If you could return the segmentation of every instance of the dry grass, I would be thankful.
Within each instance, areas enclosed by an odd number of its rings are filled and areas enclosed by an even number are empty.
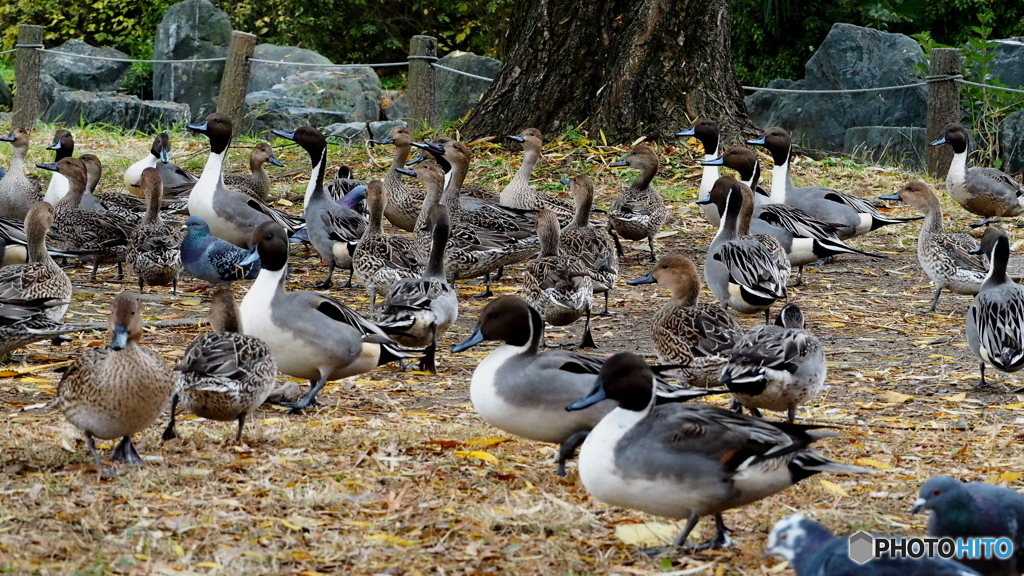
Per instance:
[[[480,289],[473,283],[460,283],[462,317],[445,339],[437,376],[388,368],[326,388],[320,408],[295,417],[268,406],[248,428],[243,445],[230,444],[234,425],[185,418],[178,427],[184,438],[161,445],[157,425],[136,438],[148,465],[104,480],[93,474],[84,442],[59,414],[24,410],[51,400],[59,375],[49,366],[107,338],[97,331],[58,349],[42,343],[27,350],[36,364],[0,366],[0,490],[0,570],[18,574],[645,574],[694,569],[693,574],[765,574],[792,571],[760,556],[768,528],[782,516],[800,509],[844,534],[862,528],[894,533],[921,534],[925,519],[907,514],[921,481],[938,473],[1019,484],[1022,462],[1016,447],[1024,405],[1010,394],[1016,378],[996,375],[994,386],[976,390],[977,367],[962,336],[968,297],[943,295],[938,314],[925,313],[932,292],[913,254],[916,226],[885,229],[853,242],[859,247],[889,255],[884,261],[852,256],[809,270],[791,299],[805,308],[811,329],[826,342],[830,369],[827,394],[800,412],[800,418],[842,425],[846,439],[821,442],[821,450],[833,458],[879,468],[877,477],[817,476],[784,493],[726,515],[737,543],[732,549],[652,561],[616,537],[616,529],[659,520],[640,513],[607,507],[589,498],[572,469],[565,480],[554,476],[553,447],[511,438],[481,422],[467,400],[472,368],[492,347],[484,344],[458,356],[447,351],[467,335],[483,302],[467,297]],[[713,233],[692,204],[699,176],[694,151],[681,146],[657,148],[668,160],[656,182],[670,200],[674,215],[659,249],[686,252],[699,263]],[[656,306],[653,287],[620,286],[612,297],[613,317],[596,319],[595,336],[603,353],[632,349],[653,357],[646,326]],[[622,149],[562,141],[551,146],[538,178],[554,191],[559,176],[585,170],[598,182],[600,206],[631,176],[602,166],[621,157]],[[793,168],[799,182],[825,182],[872,198],[918,176],[895,170],[800,161]],[[95,151],[109,166],[102,187],[121,190],[120,172],[145,152],[150,139],[79,129],[77,152]],[[82,268],[70,271],[77,290],[68,321],[102,321],[112,295],[135,286],[131,279],[116,283],[109,268],[92,284]],[[150,323],[201,317],[206,309],[189,278],[180,297],[171,298],[167,289],[150,289],[146,310]],[[493,144],[477,142],[471,179],[500,187],[518,166],[518,155]],[[299,202],[307,171],[306,159],[291,148],[278,151],[288,168],[274,172],[277,192]],[[333,150],[332,162],[346,161],[363,178],[384,174],[391,148]],[[145,342],[173,362],[203,327],[150,330]],[[297,252],[291,288],[307,286],[326,271],[318,262]],[[202,140],[178,138],[174,156],[198,172],[206,152]],[[331,292],[360,311],[368,307],[365,291],[358,288]],[[945,199],[952,226],[964,229],[970,215]],[[637,264],[630,246],[624,280],[644,274],[647,264]],[[497,288],[498,293],[516,293],[516,269]],[[30,161],[46,161],[43,138],[36,138]],[[554,341],[577,339],[579,325],[549,336]],[[0,147],[0,166],[9,163],[10,147]],[[232,159],[231,169],[246,166],[242,151]],[[700,525],[696,537],[708,537],[711,526]],[[748,328],[758,319],[740,318]]]

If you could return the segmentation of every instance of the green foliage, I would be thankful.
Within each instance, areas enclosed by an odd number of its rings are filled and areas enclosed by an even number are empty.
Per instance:
[[[980,162],[999,168],[1002,162],[999,152],[999,132],[1005,118],[1014,111],[1024,106],[1024,95],[1005,91],[960,84],[961,106],[966,114],[965,124],[972,129],[980,158]],[[1002,81],[992,75],[991,63],[996,55],[994,48],[998,45],[990,40],[993,34],[996,15],[992,10],[985,10],[977,15],[978,25],[968,28],[973,35],[960,48],[964,61],[962,74],[966,80],[998,87],[1007,87]],[[928,58],[933,48],[951,48],[935,41],[928,32],[914,35]],[[922,63],[919,68],[920,76],[927,76],[927,63]]]

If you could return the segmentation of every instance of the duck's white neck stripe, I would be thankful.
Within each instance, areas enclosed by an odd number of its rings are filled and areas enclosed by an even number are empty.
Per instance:
[[[786,199],[786,185],[788,180],[789,162],[788,159],[785,163],[773,166],[772,171],[771,195],[769,199],[771,203],[780,204],[784,204]]]

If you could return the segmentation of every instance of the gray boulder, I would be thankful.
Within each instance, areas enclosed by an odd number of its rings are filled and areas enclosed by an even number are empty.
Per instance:
[[[250,78],[247,92],[251,93],[266,90],[281,82],[289,75],[317,69],[311,67],[288,65],[292,63],[331,64],[329,59],[313,51],[295,47],[266,44],[258,44],[255,49],[253,59],[268,60],[282,62],[282,64],[269,64],[261,62],[253,62],[251,67]]]
[[[60,84],[69,88],[98,92],[107,91],[117,91],[124,75],[130,66],[128,62],[119,62],[81,58],[72,55],[96,56],[110,58],[128,58],[127,54],[112,48],[97,48],[79,40],[69,40],[51,50],[69,55],[46,53],[42,55],[41,71],[49,75]]]
[[[110,92],[95,93],[90,91],[70,89],[58,84],[49,74],[42,74],[40,95],[43,110],[40,119],[44,122],[57,122],[71,126],[101,123],[146,133],[158,132],[189,120],[189,105],[162,101],[143,101],[136,97]]]
[[[846,132],[843,151],[857,159],[872,164],[900,165],[907,168],[920,170],[924,169],[927,144],[927,129],[922,127],[903,127],[869,126],[849,128]]]
[[[389,120],[368,123],[362,122],[338,123],[329,125],[321,129],[325,136],[339,138],[351,143],[363,143],[370,139],[379,140],[389,135],[393,128],[407,125],[402,121]]]
[[[227,15],[207,0],[185,0],[170,7],[157,28],[154,43],[154,59],[200,59],[225,57],[232,33],[232,25]],[[154,95],[156,99],[189,104],[194,120],[203,117],[214,110],[224,66],[224,62],[203,62],[199,63],[154,64]]]
[[[284,96],[274,91],[262,91],[248,94],[246,98],[242,132],[257,135],[263,135],[273,129],[291,130],[303,125],[323,126],[351,122],[351,116],[347,113],[309,107],[302,99]]]
[[[454,122],[465,116],[480,99],[489,87],[490,81],[472,78],[441,69],[435,69],[435,92],[437,100],[437,117],[440,122]],[[441,58],[437,64],[486,78],[495,78],[501,67],[501,62],[495,59],[474,54],[469,52],[453,51]]]
[[[1001,134],[1001,143],[1003,164],[1002,168],[1005,172],[1013,173],[1024,170],[1024,110],[1019,110],[1009,115],[1003,122]]]
[[[786,94],[758,92],[746,98],[748,114],[761,127],[780,126],[792,132],[795,142],[809,148],[840,150],[844,148],[847,129],[860,126],[925,126],[927,92],[924,86],[909,89],[851,94]],[[918,82],[915,65],[924,59],[922,50],[917,42],[910,37],[847,24],[835,24],[822,44],[805,66],[805,78],[799,81],[774,81],[768,86],[798,89],[848,89],[891,86]]]
[[[1015,38],[994,40],[997,45],[994,49],[995,55],[989,65],[990,73],[1008,87],[1024,87],[1024,37]]]

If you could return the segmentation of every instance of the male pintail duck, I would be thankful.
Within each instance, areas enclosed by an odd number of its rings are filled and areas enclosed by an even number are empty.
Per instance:
[[[12,218],[18,220],[24,220],[29,210],[34,204],[42,199],[42,192],[40,184],[35,180],[25,176],[25,161],[29,147],[30,131],[24,128],[15,127],[7,135],[0,137],[0,142],[10,142],[14,148],[14,154],[9,168],[4,178],[0,180],[0,217]]]
[[[65,129],[59,129],[55,132],[52,144],[45,149],[54,151],[54,161],[55,163],[64,158],[73,156],[75,143],[71,132]],[[51,176],[50,182],[44,195],[43,200],[53,205],[66,195],[69,189],[68,180],[55,171]]]
[[[0,298],[0,362],[12,351],[38,341],[59,339],[63,334],[88,330],[89,326],[64,324],[49,317],[50,310],[67,305],[66,301],[43,297],[32,299],[14,299]]]
[[[96,212],[84,209],[81,205],[87,179],[87,170],[84,162],[77,158],[65,158],[55,164],[37,164],[38,168],[53,171],[59,171],[69,182],[69,192],[53,207],[54,217],[53,230],[63,240],[68,248],[90,252],[80,257],[81,262],[93,265],[89,280],[95,280],[99,264],[118,264],[118,279],[123,277],[122,265],[125,259],[129,237],[135,228],[112,212]]]
[[[707,404],[656,404],[652,370],[640,357],[625,351],[605,360],[589,394],[565,407],[569,411],[582,410],[611,401],[616,407],[596,425],[582,445],[579,460],[579,476],[588,493],[601,502],[675,519],[688,518],[686,525],[672,545],[681,548],[702,516],[714,515],[717,530],[714,538],[696,548],[723,547],[729,544],[722,513],[775,494],[818,472],[865,473],[869,470],[834,462],[809,448],[814,441],[837,434],[807,426],[772,423]]]
[[[558,475],[565,476],[565,464],[588,433],[614,407],[608,402],[598,403],[584,410],[567,413],[564,405],[588,393],[606,358],[592,355],[565,351],[539,352],[545,323],[540,314],[519,297],[503,296],[490,301],[480,313],[476,327],[470,337],[453,348],[453,352],[461,352],[484,341],[498,341],[502,344],[492,351],[474,370],[470,391],[470,396],[474,409],[487,423],[508,433],[532,440],[560,444],[558,459]],[[706,395],[706,391],[679,390],[672,393],[676,402]]]
[[[783,204],[757,204],[757,199],[765,197],[759,186],[760,168],[756,154],[748,148],[734,147],[725,151],[720,157],[704,162],[706,164],[722,165],[737,170],[740,180],[754,191],[755,205],[751,225],[751,234],[773,236],[783,245],[792,266],[798,266],[798,278],[793,286],[801,285],[803,267],[816,261],[841,254],[859,254],[876,258],[885,258],[883,256],[859,250],[845,244],[839,237],[839,232],[844,226],[821,221],[799,208]]]
[[[260,262],[258,258],[244,265],[239,264],[250,256],[249,251],[218,238],[212,235],[206,222],[200,216],[190,216],[181,228],[187,235],[181,240],[180,251],[183,267],[190,274],[199,279],[214,285],[227,287],[233,281],[244,279],[255,279],[260,272]]]
[[[268,163],[274,166],[283,167],[284,165],[276,156],[270,144],[266,142],[260,142],[255,146],[250,154],[249,161],[250,174],[239,174],[229,173],[224,175],[224,185],[228,188],[247,195],[263,202],[267,202],[271,188],[270,179],[264,165]]]
[[[788,421],[793,424],[797,407],[816,397],[822,390],[826,375],[824,349],[819,339],[806,331],[803,313],[795,304],[788,304],[782,308],[774,325],[763,325],[742,336],[733,346],[728,363],[721,372],[720,380],[733,394],[736,410],[746,408],[760,418],[760,409],[787,412]]]
[[[743,333],[737,321],[727,310],[715,303],[698,303],[701,281],[695,265],[689,258],[680,254],[669,254],[660,258],[649,274],[626,282],[631,285],[656,283],[670,291],[672,297],[653,315],[651,329],[651,339],[662,363],[680,366],[678,372],[681,380],[692,386],[707,387],[717,385],[722,368],[727,364],[729,351]]]
[[[444,257],[450,231],[450,222],[447,207],[435,203],[430,209],[425,225],[431,230],[430,252],[421,278],[400,279],[392,285],[385,298],[377,325],[405,347],[425,347],[425,353],[419,368],[436,373],[435,359],[438,339],[443,336],[458,317],[458,300],[454,289],[448,284],[444,272]]]
[[[968,343],[975,356],[979,359],[981,378],[979,384],[985,385],[985,366],[986,362],[1003,372],[1010,373],[1019,371],[1024,365],[1024,288],[1013,282],[1007,274],[1007,266],[1010,252],[1009,239],[1000,228],[990,226],[984,233],[981,244],[973,251],[988,254],[989,270],[977,295],[968,309],[966,334]],[[1017,394],[1023,387],[1013,391]]]
[[[165,131],[156,136],[146,156],[133,164],[126,170],[123,176],[124,183],[130,192],[138,197],[143,195],[142,189],[138,185],[143,170],[148,167],[157,168],[160,172],[165,188],[169,190],[176,190],[182,186],[185,192],[191,189],[191,185],[197,181],[196,177],[169,161],[169,154],[171,149],[169,136]]]
[[[949,143],[954,153],[947,173],[946,182],[947,192],[962,206],[971,213],[984,217],[985,219],[971,225],[975,227],[997,221],[1001,217],[1016,217],[1024,215],[1024,187],[1009,175],[995,168],[987,167],[967,167],[969,137],[966,128],[957,122],[945,125],[939,138],[930,143],[931,147]]]
[[[142,173],[140,185],[144,192],[147,203],[147,209],[143,221],[130,235],[125,259],[129,267],[137,277],[141,293],[147,283],[152,286],[172,285],[172,294],[176,295],[177,285],[182,266],[178,232],[174,227],[163,222],[160,215],[162,196],[162,181],[159,171],[155,168],[146,168]]]
[[[893,194],[882,196],[882,200],[897,200],[905,202],[925,215],[917,243],[918,260],[922,269],[931,279],[936,287],[929,311],[934,313],[941,291],[945,289],[957,294],[976,295],[988,272],[987,255],[970,253],[979,245],[974,238],[966,234],[944,232],[942,208],[938,199],[926,183],[920,181],[909,183]]]
[[[659,161],[657,154],[645,144],[635,144],[623,160],[609,164],[609,168],[627,166],[637,169],[640,173],[631,185],[620,193],[608,211],[608,228],[613,232],[619,257],[624,256],[618,236],[633,241],[647,239],[651,253],[650,261],[654,262],[657,258],[653,240],[667,219],[668,212],[660,192],[651,186],[651,182],[658,171]]]
[[[981,574],[954,560],[927,556],[916,558],[904,556],[896,557],[888,555],[872,558],[865,564],[853,561],[850,554],[851,544],[850,537],[836,537],[822,525],[805,517],[801,512],[784,518],[776,523],[769,534],[765,550],[765,556],[777,556],[786,560],[798,576],[981,576]]]
[[[257,227],[250,241],[256,249],[240,266],[259,258],[263,268],[241,302],[241,326],[244,333],[261,339],[269,346],[281,372],[296,377],[308,379],[312,386],[303,398],[286,406],[298,410],[311,406],[316,395],[328,382],[367,372],[386,363],[411,357],[378,327],[335,299],[310,291],[285,291],[289,244],[285,229],[273,222],[265,222]]]
[[[787,254],[775,237],[765,235],[749,236],[750,224],[753,211],[753,194],[747,186],[730,177],[720,177],[706,200],[697,202],[714,203],[722,216],[719,228],[708,250],[704,268],[705,282],[721,303],[743,314],[750,314],[764,311],[767,323],[770,306],[779,300],[786,298],[786,289],[791,269]]]
[[[213,291],[209,316],[213,332],[199,336],[192,342],[175,368],[177,372],[171,404],[170,420],[163,434],[164,441],[176,438],[175,418],[177,408],[204,418],[219,421],[237,421],[238,427],[235,442],[241,442],[244,423],[268,397],[276,384],[277,366],[269,347],[258,338],[243,334],[239,324],[239,311],[229,288],[218,286]]]
[[[593,226],[589,221],[593,205],[594,185],[593,181],[585,175],[578,175],[570,180],[570,188],[575,204],[575,215],[572,221],[560,231],[559,249],[562,254],[580,260],[590,272],[595,293],[603,293],[605,302],[603,314],[608,314],[609,291],[614,288],[619,274],[619,264],[613,238],[606,229]]]
[[[533,308],[539,311],[545,323],[555,326],[567,326],[586,314],[587,318],[579,348],[596,348],[590,326],[593,291],[593,282],[588,267],[577,257],[559,254],[559,226],[556,213],[545,208],[538,213],[537,228],[540,244],[540,254],[528,262],[523,282],[523,299]]]
[[[26,218],[24,227],[27,238],[27,263],[0,267],[0,298],[24,300],[32,300],[43,299],[55,301],[56,305],[45,307],[46,317],[59,323],[66,312],[72,296],[72,284],[67,275],[56,263],[48,252],[46,246],[46,236],[52,225],[54,218],[54,211],[51,205],[40,201],[33,206]]]
[[[701,117],[690,128],[676,133],[676,137],[694,137],[702,144],[704,153],[704,163],[718,158],[719,138],[719,130],[716,122],[709,118]],[[718,164],[702,164],[703,168],[698,193],[698,201],[707,198],[713,185],[720,175]],[[717,227],[721,221],[718,213],[711,204],[701,204],[700,209],[709,222]]]
[[[85,433],[87,444],[100,472],[104,472],[101,459],[96,450],[94,438],[107,439],[122,438],[112,454],[112,460],[141,465],[142,461],[130,437],[151,425],[162,413],[173,391],[173,373],[160,356],[142,345],[143,319],[137,299],[129,293],[121,293],[114,299],[108,325],[111,335],[110,346],[91,348],[82,353],[66,370],[57,388],[57,402],[67,420]]]
[[[352,253],[355,245],[366,231],[367,221],[354,207],[366,197],[366,188],[355,188],[338,203],[327,192],[323,185],[327,160],[327,141],[323,134],[313,126],[303,126],[294,131],[274,130],[275,134],[296,142],[309,154],[312,170],[305,200],[306,235],[316,251],[329,266],[326,278],[313,286],[318,289],[327,289],[331,287],[335,268],[350,270],[350,276],[344,287],[350,287],[353,274]]]
[[[824,222],[835,223],[843,226],[838,231],[839,237],[844,240],[854,236],[858,236],[887,225],[901,224],[921,218],[894,218],[885,216],[873,205],[869,201],[847,193],[824,187],[795,187],[789,175],[789,168],[792,155],[792,143],[790,134],[782,128],[774,127],[768,129],[761,138],[746,140],[748,144],[763,146],[768,149],[773,159],[772,179],[770,201],[777,204],[787,204],[801,209]]]
[[[535,128],[528,128],[518,135],[513,135],[506,137],[523,145],[523,162],[509,183],[501,192],[499,198],[500,204],[507,207],[523,210],[538,210],[544,208],[552,210],[558,218],[559,224],[564,226],[570,223],[574,216],[573,206],[562,198],[535,189],[529,182],[536,164],[541,160],[543,139],[541,132]]]
[[[288,229],[290,235],[304,226],[299,220],[253,198],[231,190],[225,186],[223,178],[224,163],[232,131],[231,121],[224,115],[215,113],[208,116],[204,123],[188,126],[189,130],[206,135],[210,139],[211,152],[203,171],[188,197],[189,214],[203,217],[214,235],[242,247],[246,247],[257,225],[263,222],[273,221]]]
[[[413,279],[420,275],[422,267],[412,240],[403,236],[389,236],[384,233],[382,227],[383,213],[388,200],[386,191],[381,180],[374,180],[369,183],[366,193],[367,206],[370,214],[368,223],[352,254],[352,266],[355,278],[366,287],[371,299],[370,312],[376,311],[377,296],[387,294],[393,284],[402,279]]]

